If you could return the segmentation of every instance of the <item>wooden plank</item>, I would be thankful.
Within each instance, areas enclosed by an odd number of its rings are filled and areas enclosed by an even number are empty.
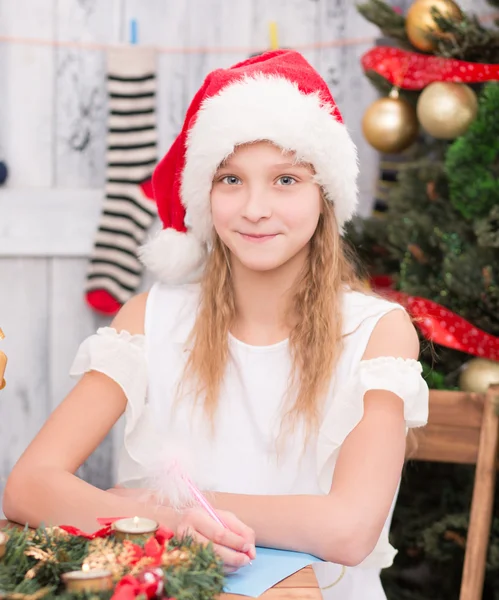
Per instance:
[[[460,600],[480,600],[482,595],[494,500],[497,455],[499,447],[499,417],[496,409],[499,404],[499,385],[490,388],[487,392],[483,418],[483,424],[480,437],[478,456],[467,540]]]
[[[359,214],[366,216],[371,212],[378,169],[379,154],[365,142],[362,132],[361,123],[363,115],[368,106],[377,98],[377,92],[364,75],[360,63],[361,55],[371,47],[373,43],[321,48],[318,53],[318,69],[327,82],[338,105],[351,136],[358,149],[360,166],[359,187]],[[379,35],[379,30],[363,18],[356,9],[356,4],[347,0],[323,0],[319,5],[320,16],[317,40],[325,42],[364,38],[373,38]]]
[[[279,45],[284,48],[293,48],[294,46],[312,44],[317,41],[319,26],[319,2],[304,2],[300,0],[275,0],[271,2],[264,0],[253,0],[252,5],[252,30],[252,44],[263,51],[269,49],[270,38],[269,33],[269,24],[272,20],[277,24]],[[317,69],[318,65],[318,51],[314,49],[302,51],[305,58]]]
[[[55,47],[56,76],[55,83],[55,182],[58,187],[102,187],[105,179],[105,161],[107,121],[106,52],[100,49]],[[66,0],[57,4],[56,21],[57,39],[81,42],[116,43],[120,40],[114,39],[116,30],[120,5],[112,2],[83,2],[76,0]]]
[[[48,414],[49,384],[47,374],[50,356],[47,351],[48,331],[48,298],[47,281],[48,265],[45,259],[6,259],[0,261],[0,284],[2,291],[0,295],[0,324],[6,336],[1,343],[1,349],[9,356],[5,377],[7,385],[0,393],[0,498],[7,478],[16,461],[38,431]]]
[[[7,184],[12,187],[23,186],[48,187],[52,184],[53,166],[52,153],[53,129],[54,89],[53,83],[54,73],[53,48],[49,46],[20,44],[0,44],[2,71],[2,92],[0,96],[0,117],[2,125],[2,149],[9,166],[10,175]],[[28,2],[6,2],[0,21],[0,34],[28,38],[32,37],[48,40],[52,39],[54,34],[54,22],[55,0],[32,0]]]
[[[480,429],[482,421],[484,402],[484,396],[465,392],[445,391],[432,390],[430,393],[430,400],[429,423],[436,426],[439,425],[459,428],[459,427],[475,429]]]
[[[98,327],[108,325],[111,318],[100,317],[87,306],[84,300],[83,287],[87,261],[83,259],[58,258],[50,261],[50,269],[49,310],[51,315],[49,337],[49,353],[50,357],[49,376],[51,395],[49,401],[49,410],[52,411],[63,399],[75,384],[75,380],[69,378],[69,370],[81,342],[88,336],[94,333]],[[86,481],[102,489],[110,488],[116,481],[114,432],[112,430],[100,445],[81,467],[77,474]]]
[[[429,425],[421,431],[417,433],[417,447],[410,457],[411,460],[457,463],[462,464],[476,464],[479,437],[480,430],[455,427],[449,427],[438,425]]]
[[[212,48],[227,47],[250,47],[252,43],[252,30],[255,20],[255,15],[258,11],[257,0],[243,0],[236,2],[225,2],[218,0],[205,0],[202,4],[193,0],[187,0],[190,11],[189,25],[185,31],[183,45],[190,47],[208,47]],[[247,53],[211,52],[213,53],[195,53],[188,56],[185,72],[185,83],[189,102],[198,90],[207,74],[216,68],[226,68],[249,57]]]
[[[91,251],[102,204],[102,191],[90,189],[52,189],[46,190],[21,188],[0,190],[0,257],[31,256],[87,256]]]
[[[317,579],[312,566],[308,566],[303,569],[297,573],[286,578],[274,586],[277,588],[294,588],[298,587],[303,588],[318,588]]]

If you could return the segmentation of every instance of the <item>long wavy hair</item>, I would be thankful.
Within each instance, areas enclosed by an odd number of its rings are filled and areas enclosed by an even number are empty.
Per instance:
[[[289,346],[292,359],[292,367],[288,384],[288,404],[282,421],[293,427],[299,419],[304,421],[307,435],[318,428],[321,405],[329,386],[334,369],[343,348],[342,292],[346,287],[359,290],[365,288],[357,274],[356,262],[350,249],[339,234],[333,204],[323,199],[323,209],[315,232],[311,239],[306,263],[295,285],[289,309],[289,322],[293,324],[289,337]],[[182,379],[183,383],[189,381],[194,384],[195,397],[203,402],[204,409],[212,424],[218,403],[219,393],[229,357],[229,333],[236,319],[236,308],[230,266],[230,252],[215,232],[212,248],[201,283],[200,305],[189,342],[191,348]]]

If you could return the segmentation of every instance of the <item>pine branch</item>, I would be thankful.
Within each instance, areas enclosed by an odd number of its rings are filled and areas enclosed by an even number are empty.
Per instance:
[[[499,63],[499,28],[493,29],[486,28],[481,24],[476,16],[464,14],[462,21],[455,21],[445,17],[435,9],[431,10],[436,23],[440,30],[448,35],[444,37],[428,35],[434,40],[436,46],[434,54],[439,56],[473,62],[494,64]]]
[[[446,160],[446,170],[450,183],[450,198],[453,205],[460,213],[464,219],[486,218],[493,207],[499,204],[499,180],[498,176],[499,152],[499,122],[497,115],[499,104],[499,82],[489,82],[484,88],[480,98],[478,114],[466,133],[455,141],[448,150]]]
[[[367,2],[357,5],[357,9],[364,18],[378,27],[384,35],[399,41],[402,46],[409,47],[410,45],[405,29],[405,17],[399,14],[388,4],[382,0],[368,0]]]

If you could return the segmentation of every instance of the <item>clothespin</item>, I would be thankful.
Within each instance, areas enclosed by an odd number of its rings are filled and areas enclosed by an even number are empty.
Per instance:
[[[277,23],[275,21],[271,21],[269,24],[269,33],[270,49],[272,50],[276,50],[279,48],[278,33]]]
[[[131,19],[130,22],[130,31],[129,29],[130,36],[129,41],[131,45],[136,45],[138,42],[138,23],[136,19]]]
[[[1,390],[5,387],[6,383],[4,378],[5,370],[7,362],[7,356],[1,350],[0,352],[0,390]],[[1,328],[0,329],[0,340],[4,339],[6,337],[5,336]]]

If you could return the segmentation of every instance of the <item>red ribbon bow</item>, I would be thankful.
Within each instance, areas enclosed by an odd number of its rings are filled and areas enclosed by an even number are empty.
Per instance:
[[[468,83],[481,83],[499,79],[499,65],[476,63],[407,51],[394,47],[380,46],[371,49],[362,56],[361,61],[362,66],[365,71],[374,71],[386,79],[395,86],[409,90],[421,90],[431,83],[437,81]]]
[[[405,293],[391,289],[391,278],[384,276],[373,278],[372,283],[375,291],[389,300],[399,303],[405,307],[426,339],[430,340],[442,346],[463,352],[474,356],[491,360],[499,361],[499,338],[477,328],[460,316],[441,305],[425,298],[412,296]]]

